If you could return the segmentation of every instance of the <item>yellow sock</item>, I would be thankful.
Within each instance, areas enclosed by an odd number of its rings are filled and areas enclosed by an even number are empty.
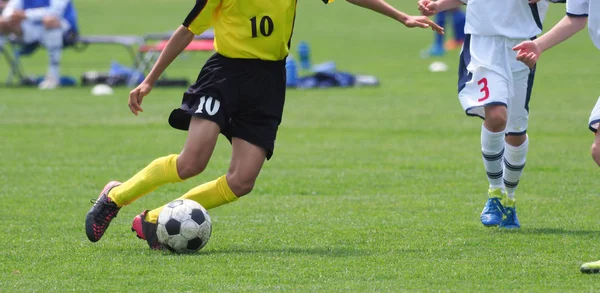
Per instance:
[[[192,189],[178,199],[191,199],[201,204],[207,210],[232,202],[238,199],[238,198],[231,190],[227,182],[225,174],[216,180],[203,184]],[[156,223],[159,215],[164,207],[163,206],[156,209],[149,211],[145,220],[149,222]]]
[[[159,158],[155,160],[127,181],[114,188],[110,191],[109,196],[118,206],[126,205],[147,194],[154,190],[158,187],[167,183],[181,182],[183,180],[178,176],[176,163],[177,161],[178,155],[170,155],[168,156]]]

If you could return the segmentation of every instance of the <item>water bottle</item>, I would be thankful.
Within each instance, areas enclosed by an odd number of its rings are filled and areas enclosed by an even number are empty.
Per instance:
[[[310,55],[310,48],[307,42],[303,41],[299,43],[298,48],[298,55],[301,69],[303,70],[307,70],[311,68]]]
[[[285,64],[286,70],[286,86],[289,87],[296,87],[298,78],[298,71],[295,60],[291,55],[286,58],[286,66]]]

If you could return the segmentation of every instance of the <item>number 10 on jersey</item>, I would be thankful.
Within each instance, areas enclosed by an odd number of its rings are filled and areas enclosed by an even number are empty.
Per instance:
[[[256,16],[250,19],[251,25],[252,34],[252,38],[255,38],[259,36],[259,30],[261,35],[266,37],[270,36],[273,32],[274,28],[274,24],[272,19],[268,16],[264,16],[258,21]]]

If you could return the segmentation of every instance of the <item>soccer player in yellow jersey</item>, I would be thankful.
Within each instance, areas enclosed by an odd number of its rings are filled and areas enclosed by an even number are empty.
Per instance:
[[[215,147],[218,135],[222,132],[230,141],[233,148],[228,172],[223,176],[192,189],[179,198],[195,200],[208,210],[234,201],[252,190],[264,162],[272,157],[277,130],[282,118],[286,87],[285,59],[288,54],[296,12],[297,0],[196,0],[195,6],[172,36],[149,74],[139,86],[130,92],[129,109],[136,115],[143,110],[141,106],[143,98],[149,94],[155,82],[166,68],[186,47],[195,36],[214,26],[216,54],[209,58],[199,74],[196,82],[184,93],[181,106],[170,114],[169,123],[174,128],[188,131],[187,140],[180,154],[172,154],[155,160],[124,183],[114,181],[107,184],[86,216],[86,233],[90,241],[95,242],[101,238],[120,208],[151,192],[162,185],[182,181],[200,174],[205,169]],[[347,0],[353,4],[370,9],[399,21],[407,27],[430,28],[442,34],[444,30],[425,16],[410,16],[395,9],[383,0]],[[146,239],[151,249],[161,249],[156,234],[158,216],[163,206],[142,213],[134,218],[132,228],[140,239]],[[327,3],[333,0],[322,0]]]

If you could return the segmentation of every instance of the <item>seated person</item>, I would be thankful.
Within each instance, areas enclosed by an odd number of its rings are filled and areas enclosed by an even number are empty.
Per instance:
[[[49,58],[49,65],[47,73],[44,79],[39,86],[42,89],[52,89],[59,86],[60,76],[60,61],[63,47],[66,41],[73,41],[77,34],[76,12],[72,4],[71,0],[9,0],[4,9],[0,18],[0,48],[5,44],[8,35],[12,34],[16,36],[20,42],[26,46],[35,46],[40,43],[47,49]]]

